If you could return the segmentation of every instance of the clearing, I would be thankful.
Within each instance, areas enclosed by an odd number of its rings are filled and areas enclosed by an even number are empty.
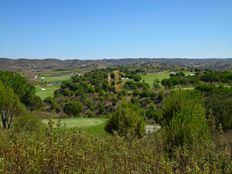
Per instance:
[[[42,98],[40,99],[44,99],[48,97],[53,97],[54,93],[55,90],[59,89],[59,88],[63,81],[67,80],[71,78],[72,74],[64,74],[66,75],[52,76],[43,76],[43,80],[45,83],[45,85],[37,85],[36,88],[36,94],[40,97]]]
[[[149,73],[142,76],[142,80],[146,81],[144,82],[147,83],[152,87],[153,83],[154,80],[157,79],[161,82],[163,79],[167,79],[171,77],[169,76],[171,72],[172,71],[163,71],[161,72],[153,73]],[[186,71],[184,71],[185,75],[189,75],[193,72]]]
[[[60,119],[53,119],[51,120],[54,121],[55,126],[57,126],[59,120],[60,120],[60,124],[62,128],[63,127],[67,129],[74,128],[76,128],[83,131],[93,135],[101,135],[105,133],[104,128],[106,123],[108,119],[104,118],[64,118]],[[43,122],[46,124],[48,124],[49,120],[48,119],[44,119]]]
[[[160,81],[164,79],[165,79],[169,78],[170,72],[171,71],[162,71],[164,72],[150,73],[146,74],[142,76],[142,80],[143,80],[151,86],[153,85],[153,81],[156,79],[158,79]]]

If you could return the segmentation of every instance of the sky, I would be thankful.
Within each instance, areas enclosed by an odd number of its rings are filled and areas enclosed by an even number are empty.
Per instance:
[[[0,0],[0,57],[17,58],[42,58],[81,59],[122,58],[204,58],[232,58],[232,0]]]

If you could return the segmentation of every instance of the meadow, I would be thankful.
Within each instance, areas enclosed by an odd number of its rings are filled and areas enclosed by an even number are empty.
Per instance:
[[[167,79],[171,77],[170,76],[171,71],[164,71],[160,72],[152,73],[148,73],[146,74],[141,76],[145,83],[147,83],[151,86],[153,85],[153,81],[156,79],[157,79],[161,82],[163,79]],[[193,72],[188,71],[184,71],[185,75],[189,75]]]
[[[79,130],[87,133],[91,135],[101,135],[105,134],[104,128],[106,123],[108,119],[104,118],[64,118],[60,119],[52,119],[52,121],[56,128],[59,124],[59,127],[63,128],[69,131],[69,130],[73,130],[74,127],[76,129],[74,130]],[[49,121],[48,119],[45,119],[41,121],[47,125],[48,125]]]
[[[153,73],[149,73],[142,76],[142,80],[144,80],[144,82],[150,84],[148,85],[152,86],[154,80],[157,79],[160,81],[164,79],[170,78],[169,77],[170,71],[163,71],[161,72]]]
[[[45,84],[47,85],[37,85],[36,88],[36,95],[37,95],[43,99],[47,98],[48,97],[53,97],[54,91],[58,89],[59,89],[59,88],[63,81],[67,80],[71,78],[72,74],[60,74],[57,76],[49,76],[52,75],[57,75],[55,74],[43,74],[45,75],[41,77],[45,78],[42,80],[47,83]]]

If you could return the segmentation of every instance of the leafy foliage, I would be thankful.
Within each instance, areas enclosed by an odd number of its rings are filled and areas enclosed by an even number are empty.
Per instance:
[[[15,94],[19,96],[20,101],[27,107],[32,110],[35,109],[36,109],[41,106],[41,100],[39,97],[35,96],[35,87],[28,82],[26,78],[19,74],[14,72],[6,71],[0,71],[0,80],[3,84],[5,86],[12,89]]]
[[[114,131],[118,133],[121,136],[126,136],[130,135],[135,136],[139,136],[139,137],[143,136],[144,132],[144,123],[142,113],[140,109],[135,105],[129,103],[125,101],[123,101],[117,109],[115,113],[112,114],[112,116],[106,125],[105,130],[108,132],[113,133]]]
[[[2,82],[1,84],[0,82],[0,110],[1,114],[2,122],[4,128],[10,128],[12,121],[14,116],[17,116],[24,112],[25,110],[24,106],[20,103],[18,96],[14,94],[13,90],[7,87],[3,86]]]
[[[188,91],[180,91],[176,92],[173,92],[166,100],[163,106],[163,116],[166,122],[166,134],[168,143],[170,143],[170,147],[175,146],[193,145],[206,143],[209,139],[209,132],[206,118],[205,117],[205,110],[202,103],[200,96],[196,92]]]
[[[31,114],[26,114],[22,115],[15,120],[13,124],[13,131],[19,133],[19,132],[33,134],[37,134],[37,136],[42,135],[44,134],[46,126],[45,128],[45,126],[38,117],[35,116]]]
[[[221,125],[223,129],[223,130],[227,131],[232,129],[232,116],[231,118],[232,110],[232,98],[231,100],[232,94],[232,89],[227,87],[220,86],[216,87],[211,85],[201,85],[196,87],[196,88],[199,92],[200,90],[204,96],[204,102],[207,113],[208,118],[212,117],[215,121],[215,126],[219,129]]]
[[[73,117],[79,116],[79,115],[83,108],[82,104],[78,101],[72,101],[70,102],[65,104],[64,107],[64,112],[70,116],[75,116]]]
[[[186,147],[179,148],[173,147],[173,157],[168,155],[164,148],[165,145],[161,134],[153,135],[138,139],[135,138],[130,140],[117,136],[94,137],[78,132],[72,131],[68,133],[61,132],[50,125],[50,126],[45,136],[35,136],[21,133],[17,133],[9,131],[7,135],[4,131],[0,131],[0,158],[1,156],[0,167],[1,173],[8,174],[21,173],[25,174],[38,173],[111,173],[119,174],[124,173],[139,173],[143,174],[150,173],[174,173],[179,174],[202,173],[231,173],[231,166],[230,145],[228,140],[226,141],[219,137],[215,143],[207,146],[200,146],[194,151]]]

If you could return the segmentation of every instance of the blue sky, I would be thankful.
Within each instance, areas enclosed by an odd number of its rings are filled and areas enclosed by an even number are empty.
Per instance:
[[[0,0],[0,57],[22,58],[75,58],[84,59],[107,58],[152,57],[182,57],[195,58],[232,57],[232,0]]]

